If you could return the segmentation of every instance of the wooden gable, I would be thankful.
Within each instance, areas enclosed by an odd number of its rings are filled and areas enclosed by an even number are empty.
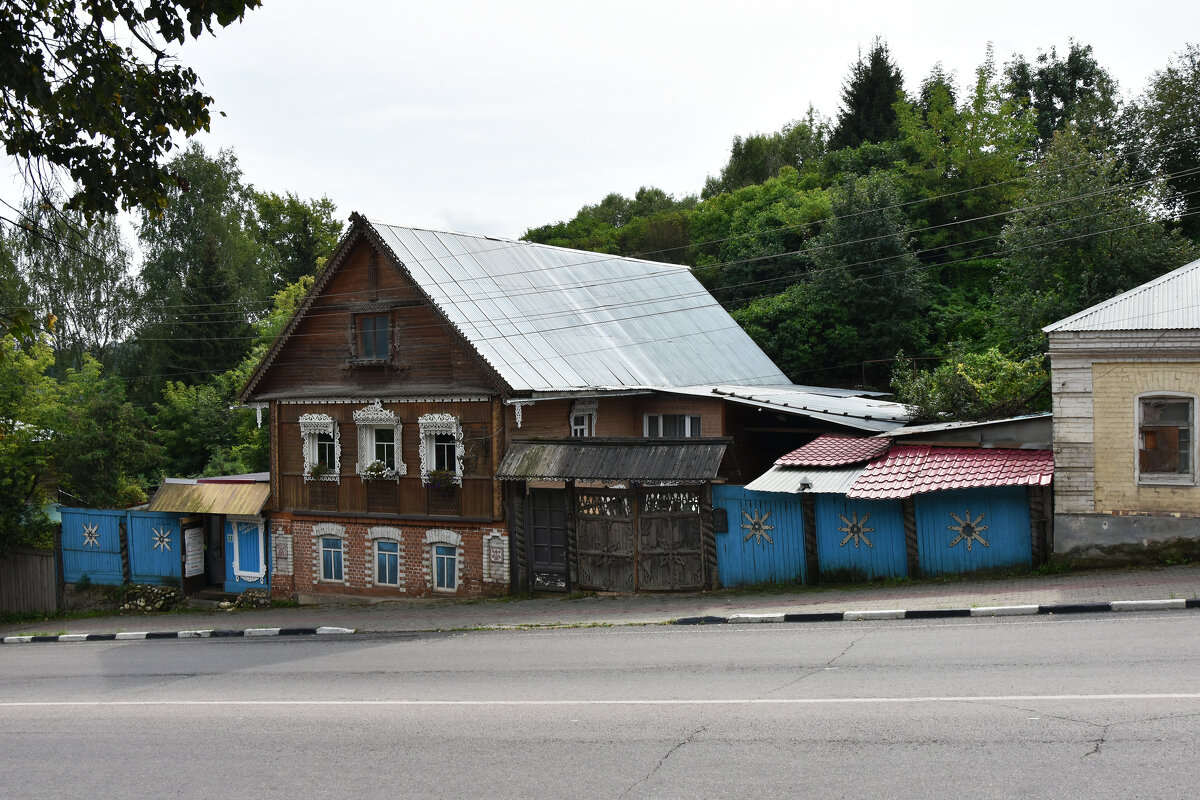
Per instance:
[[[318,279],[307,300],[255,372],[244,392],[245,400],[290,396],[328,396],[494,394],[503,390],[483,361],[444,319],[398,265],[394,265],[360,228],[349,234]],[[386,334],[377,335],[374,322],[386,318]]]

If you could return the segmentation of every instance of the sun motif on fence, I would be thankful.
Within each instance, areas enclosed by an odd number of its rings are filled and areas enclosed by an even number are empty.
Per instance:
[[[847,534],[839,544],[844,547],[852,540],[857,549],[862,541],[865,545],[873,549],[873,545],[865,533],[874,532],[874,528],[866,527],[866,523],[870,516],[870,512],[864,515],[862,519],[858,519],[857,511],[853,511],[851,519],[847,519],[843,514],[838,515],[846,525],[837,529]]]
[[[171,546],[170,529],[159,529],[155,528],[153,531],[153,549],[158,550],[160,549],[167,552],[171,552]]]
[[[100,547],[98,536],[98,523],[90,524],[83,523],[83,547]]]
[[[760,517],[760,512],[756,507],[753,516],[744,511],[742,513],[749,524],[742,523],[741,527],[749,531],[745,536],[743,541],[749,541],[753,536],[756,540],[756,543],[761,545],[764,538],[768,544],[773,544],[773,539],[765,532],[769,530],[773,530],[775,526],[765,524],[772,512],[768,511]]]
[[[951,511],[950,516],[959,524],[947,526],[949,530],[958,532],[958,536],[950,542],[949,547],[953,547],[961,541],[965,541],[967,550],[971,552],[973,540],[979,543],[988,548],[989,544],[980,534],[990,526],[980,525],[986,514],[981,512],[973,521],[970,510],[966,508],[965,519],[959,517]]]

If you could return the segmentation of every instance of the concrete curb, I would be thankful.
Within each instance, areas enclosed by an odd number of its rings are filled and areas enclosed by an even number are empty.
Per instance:
[[[1025,605],[940,609],[905,609],[860,610],[840,612],[765,614],[740,613],[725,617],[710,616],[682,618],[672,622],[677,625],[831,622],[844,621],[867,621],[891,619],[925,619],[1038,615],[1057,615],[1108,612],[1125,612],[1200,608],[1200,599],[1165,599],[1155,600],[1035,605]]]
[[[167,632],[131,632],[88,634],[71,634],[36,636],[10,636],[0,639],[0,643],[7,644],[54,642],[111,641],[172,639],[279,636],[329,635],[333,634],[354,634],[356,629],[336,627],[319,627],[315,628],[256,628],[240,630],[191,630]]]

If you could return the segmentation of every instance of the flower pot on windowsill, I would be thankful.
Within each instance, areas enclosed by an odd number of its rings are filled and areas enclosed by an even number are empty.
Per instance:
[[[446,470],[432,470],[425,475],[423,479],[424,485],[443,497],[448,497],[454,494],[458,490],[460,483],[458,476]]]
[[[321,462],[306,465],[305,475],[305,479],[309,481],[329,480],[332,474],[331,468],[328,465]]]
[[[382,460],[376,460],[371,462],[362,469],[361,476],[362,480],[369,481],[396,480],[399,477],[396,469],[388,467]]]

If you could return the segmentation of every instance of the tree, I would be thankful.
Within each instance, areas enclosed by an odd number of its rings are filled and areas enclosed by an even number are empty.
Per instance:
[[[68,369],[58,391],[58,399],[52,420],[54,463],[60,490],[79,505],[96,508],[124,507],[145,502],[148,488],[156,482],[163,455],[162,447],[157,443],[147,413],[126,401],[124,384],[119,379],[103,377],[100,363],[86,354],[81,369]]]
[[[88,353],[105,363],[111,363],[113,348],[131,329],[137,305],[137,289],[132,273],[132,253],[114,217],[96,216],[90,221],[82,212],[58,209],[56,203],[26,202],[22,215],[22,225],[13,227],[8,238],[23,280],[29,288],[25,300],[42,318],[53,319],[52,332],[58,370],[81,367],[83,354]]]
[[[815,375],[823,382],[857,384],[884,385],[890,372],[890,360],[900,351],[922,351],[927,342],[927,326],[922,315],[927,302],[924,272],[910,249],[908,233],[892,181],[883,174],[849,180],[833,194],[832,214],[821,233],[808,243],[803,257],[808,271],[796,276],[796,282],[781,294],[756,300],[732,315],[787,375],[797,382],[812,382]],[[889,361],[887,369],[868,363]]]
[[[842,107],[829,143],[832,150],[858,146],[864,142],[879,143],[895,138],[897,133],[895,112],[892,105],[903,97],[903,74],[893,62],[886,43],[876,37],[866,58],[861,56],[853,66],[842,92]]]
[[[1164,177],[1173,195],[1172,199],[1179,216],[1178,225],[1188,238],[1200,241],[1200,45],[1190,44],[1180,53],[1175,55],[1164,69],[1154,73],[1138,106],[1137,114],[1141,136],[1135,143],[1144,145],[1143,160],[1158,174]]]
[[[26,545],[49,546],[51,525],[43,510],[49,500],[46,490],[52,475],[51,433],[57,398],[55,382],[45,374],[54,360],[47,340],[35,338],[24,346],[9,334],[0,340],[6,356],[0,359],[0,555],[11,546]]]
[[[955,343],[941,364],[930,370],[916,371],[909,360],[900,358],[893,373],[892,383],[897,401],[907,404],[918,421],[965,421],[995,419],[1047,409],[1049,404],[1049,377],[1038,354],[1024,359],[1012,357],[993,347],[978,353],[970,352],[964,343]]]
[[[1031,172],[1026,189],[1001,236],[1001,246],[1006,255],[996,284],[995,336],[1002,347],[1023,356],[1043,352],[1046,341],[1040,328],[1130,289],[1196,258],[1197,247],[1170,229],[1152,212],[1162,204],[1153,187],[1129,184],[1126,173],[1113,156],[1093,154],[1081,137],[1065,131],[1056,135],[1041,162]]]
[[[188,136],[209,128],[212,98],[200,91],[197,73],[176,62],[167,48],[241,19],[247,10],[260,6],[257,0],[11,0],[0,19],[0,134],[8,154],[20,160],[29,181],[43,197],[58,170],[66,173],[76,186],[66,205],[90,215],[139,206],[157,214],[168,201],[168,186],[186,188],[186,179],[160,163],[173,146],[177,134]]]
[[[264,256],[273,279],[273,289],[278,290],[306,275],[315,275],[326,257],[332,252],[342,231],[342,223],[334,217],[337,208],[328,197],[305,201],[290,192],[282,196],[274,193],[253,192],[253,199],[256,213],[251,217],[250,225],[253,235],[264,248]]]
[[[235,153],[225,149],[212,159],[195,142],[171,162],[172,169],[187,177],[191,188],[187,193],[173,190],[171,203],[161,215],[144,214],[138,231],[145,257],[141,275],[143,284],[142,313],[137,335],[143,363],[149,371],[149,395],[156,397],[164,379],[177,377],[190,385],[235,366],[250,346],[249,322],[265,307],[272,282],[262,246],[252,234],[254,207],[252,191],[244,185]]]
[[[806,117],[792,122],[773,134],[755,134],[744,138],[737,136],[733,141],[729,160],[718,177],[708,176],[701,196],[706,199],[723,192],[731,192],[749,185],[760,184],[778,175],[782,167],[790,166],[802,173],[815,171],[825,154],[830,133],[828,122],[819,116],[810,104]]]
[[[1117,112],[1117,85],[1106,70],[1097,63],[1090,46],[1071,41],[1066,59],[1060,59],[1053,46],[1048,53],[1040,52],[1032,65],[1022,55],[1016,55],[1006,67],[1005,74],[1009,82],[1008,98],[1025,103],[1034,111],[1039,146],[1042,150],[1049,146],[1055,133],[1072,126],[1076,132],[1097,142],[1108,142],[1112,134]]]

